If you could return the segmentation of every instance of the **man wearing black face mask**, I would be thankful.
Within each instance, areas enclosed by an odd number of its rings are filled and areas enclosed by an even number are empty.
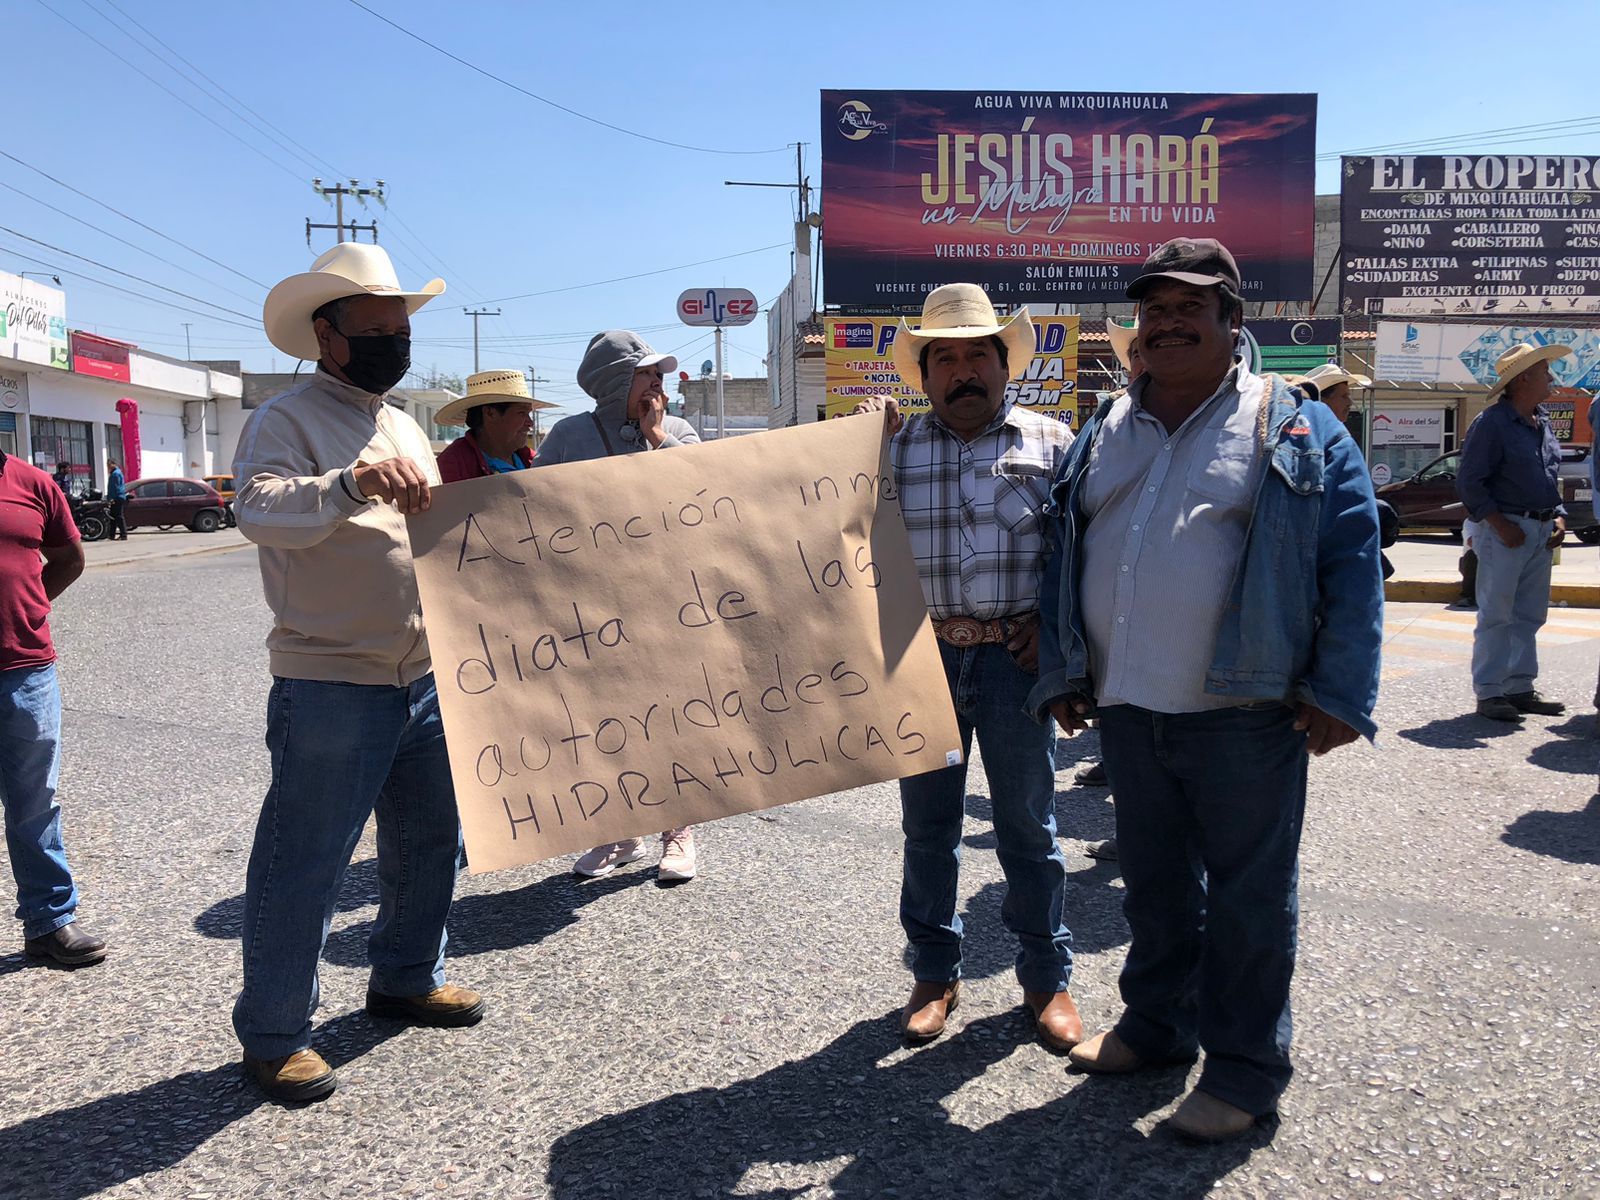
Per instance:
[[[451,902],[460,842],[459,824],[404,514],[426,508],[439,478],[428,438],[414,421],[383,398],[409,368],[410,314],[445,289],[437,278],[418,292],[402,292],[386,253],[376,246],[344,243],[271,291],[263,315],[269,340],[289,356],[318,362],[314,376],[256,409],[242,431],[233,469],[239,486],[235,506],[240,530],[260,547],[260,568],[276,626],[267,639],[273,676],[266,723],[273,772],[248,867],[243,928],[244,985],[233,1012],[247,1074],[274,1099],[296,1103],[322,1099],[336,1087],[333,1071],[310,1046],[311,1018],[317,1003],[317,964],[344,872],[369,815],[376,811],[380,908],[368,951],[372,966],[366,1009],[374,1016],[437,1026],[465,1026],[481,1020],[484,1004],[478,993],[444,982],[445,921]]]

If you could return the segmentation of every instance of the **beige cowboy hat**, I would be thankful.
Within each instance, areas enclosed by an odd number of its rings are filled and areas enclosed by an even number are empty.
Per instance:
[[[915,330],[902,318],[891,348],[894,364],[903,381],[918,388],[921,380],[920,353],[925,345],[937,339],[998,337],[1006,347],[1009,376],[1013,381],[1023,376],[1035,354],[1034,330],[1027,308],[1020,309],[1004,323],[1000,322],[987,295],[979,285],[967,283],[941,285],[929,293],[924,302],[921,324]]]
[[[533,410],[555,408],[556,404],[536,399],[531,395],[525,376],[519,370],[491,370],[473,374],[467,378],[465,394],[441,407],[434,416],[435,423],[441,425],[464,425],[467,411],[479,405],[489,404],[522,403],[529,404]]]
[[[1551,362],[1574,353],[1570,347],[1555,344],[1540,346],[1527,341],[1513,346],[1496,359],[1496,383],[1489,389],[1488,398],[1492,399],[1499,395],[1515,377],[1542,362]]]
[[[1108,318],[1106,325],[1106,333],[1114,354],[1124,371],[1131,371],[1131,350],[1138,333],[1138,322],[1136,317],[1131,325],[1123,325],[1117,320]]]
[[[1358,388],[1371,388],[1372,380],[1365,376],[1349,372],[1334,363],[1327,363],[1315,368],[1300,378],[1318,389],[1319,394],[1341,384],[1346,384]]]
[[[326,302],[366,294],[404,298],[409,315],[446,290],[444,281],[435,277],[419,291],[402,291],[392,263],[385,250],[375,244],[343,242],[315,259],[310,271],[288,277],[271,289],[264,304],[263,323],[270,343],[290,357],[308,361],[320,358],[320,350],[312,324],[312,314]]]

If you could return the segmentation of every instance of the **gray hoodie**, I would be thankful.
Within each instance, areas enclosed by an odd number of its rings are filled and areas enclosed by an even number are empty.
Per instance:
[[[672,356],[658,354],[636,334],[625,330],[608,330],[592,339],[576,375],[580,387],[597,402],[593,412],[574,414],[555,423],[537,451],[535,467],[605,457],[610,453],[629,454],[652,449],[639,432],[638,423],[627,419],[627,399],[636,369],[659,363],[669,372],[678,365]],[[689,421],[665,414],[662,425],[665,436],[660,448],[699,443],[700,439]]]

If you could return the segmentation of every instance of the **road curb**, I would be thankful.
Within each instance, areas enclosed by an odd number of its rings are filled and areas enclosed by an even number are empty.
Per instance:
[[[1452,602],[1460,598],[1460,580],[1413,580],[1391,579],[1385,582],[1385,599],[1391,602]],[[1551,603],[1576,608],[1600,608],[1600,585],[1558,583],[1551,586]]]
[[[246,542],[216,546],[203,546],[121,558],[86,561],[85,569],[89,570],[146,563],[153,563],[174,558],[223,553],[254,548],[254,543]]]

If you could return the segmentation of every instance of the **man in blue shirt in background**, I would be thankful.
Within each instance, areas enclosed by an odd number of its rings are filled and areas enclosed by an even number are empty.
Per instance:
[[[111,522],[109,540],[127,540],[128,532],[125,518],[126,486],[123,473],[115,460],[108,459],[108,474],[107,493]]]
[[[1566,711],[1563,703],[1543,698],[1533,687],[1538,672],[1536,634],[1547,618],[1551,577],[1551,551],[1566,533],[1559,483],[1560,444],[1541,405],[1554,388],[1549,363],[1571,353],[1566,346],[1521,343],[1504,352],[1496,362],[1497,381],[1489,396],[1494,402],[1468,427],[1456,487],[1469,517],[1464,530],[1478,559],[1476,590],[1478,617],[1474,638],[1472,675],[1478,715],[1496,720],[1519,723],[1527,713],[1558,715]]]

